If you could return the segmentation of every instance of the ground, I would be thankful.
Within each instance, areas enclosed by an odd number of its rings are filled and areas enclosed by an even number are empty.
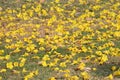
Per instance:
[[[0,80],[120,80],[120,34],[120,0],[45,0],[45,2],[41,2],[41,0],[1,0],[0,3]]]

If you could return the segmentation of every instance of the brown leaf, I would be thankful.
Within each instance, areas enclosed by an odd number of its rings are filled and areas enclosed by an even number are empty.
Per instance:
[[[41,65],[42,65],[42,61],[40,61],[36,64]]]
[[[40,0],[40,3],[44,3],[46,1],[44,0]]]

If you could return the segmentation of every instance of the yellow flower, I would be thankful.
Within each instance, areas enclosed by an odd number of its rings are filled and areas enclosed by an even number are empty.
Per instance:
[[[1,56],[4,52],[4,50],[0,50],[0,54]]]
[[[64,74],[65,79],[66,78],[69,78],[71,76],[69,75],[71,74],[68,73]]]
[[[83,70],[85,67],[86,66],[85,63],[80,63],[78,67],[78,69]]]
[[[120,35],[120,31],[116,31],[115,33],[114,31],[114,36],[116,37],[120,37],[119,33]]]
[[[98,10],[102,7],[99,5],[95,5],[97,6],[93,6],[94,11],[95,10]]]
[[[50,62],[49,65],[49,67],[55,66],[55,63],[54,62]]]
[[[17,48],[12,52],[16,53],[21,51],[19,50],[21,49]]]
[[[113,75],[111,73],[108,77],[107,75],[107,79],[112,80],[113,80]]]
[[[33,53],[36,53],[34,54],[38,53],[38,51],[36,48],[34,51],[33,49]]]
[[[47,16],[48,15],[46,10],[42,9],[42,12],[43,16]]]
[[[49,80],[56,80],[55,77],[51,77]]]
[[[71,15],[73,18],[76,12],[76,10],[73,10],[70,15]]]
[[[114,71],[116,70],[116,66],[112,66],[111,70]]]
[[[25,10],[26,6],[25,4],[21,6],[23,7],[21,8],[24,8]]]
[[[14,62],[13,64],[16,68],[17,66],[18,68],[19,64],[18,62]]]
[[[34,8],[35,12],[39,13],[41,10],[41,5],[37,5],[37,6],[38,7]]]
[[[95,70],[96,72],[96,68],[92,68],[94,72]]]
[[[13,69],[13,65],[12,62],[8,62],[6,65],[7,68],[9,69]]]
[[[76,60],[75,59],[72,63],[72,65],[77,64],[79,62]]]
[[[79,77],[77,76],[72,76],[71,75],[70,80],[79,80]]]
[[[33,15],[33,10],[30,10],[29,12],[29,16],[32,17]]]
[[[7,55],[3,58],[6,60],[10,59],[10,55]]]
[[[0,71],[1,73],[6,72],[6,69],[1,69]]]
[[[47,65],[46,61],[42,61],[42,65],[43,67],[47,67]]]
[[[29,80],[26,76],[24,79],[25,80]]]
[[[26,48],[27,51],[29,52],[34,50],[36,46],[34,45],[36,44],[29,44]]]
[[[86,4],[88,2],[85,0],[79,0],[80,4]]]
[[[62,67],[66,67],[66,63],[65,62],[61,62],[60,65]]]
[[[43,55],[45,56],[41,59],[45,61],[47,60],[50,60],[49,55],[45,54],[47,55]]]
[[[63,71],[66,73],[70,73],[70,71],[71,70],[67,69]]]
[[[22,71],[23,73],[27,72],[27,71],[24,67]]]
[[[34,56],[31,58],[36,59],[40,59],[40,57],[38,56]]]
[[[25,79],[23,80],[28,80],[34,76],[34,74],[35,73],[31,72],[23,78]]]
[[[4,57],[2,56],[0,56],[0,60],[4,60]]]
[[[84,80],[89,80],[90,76],[87,72],[81,72],[81,76],[82,76]]]
[[[57,67],[53,69],[56,71],[58,71],[60,69]]]
[[[81,47],[83,52],[87,52],[87,48],[83,46],[84,47]]]
[[[22,67],[23,67],[26,61],[25,57],[24,59],[23,57],[22,60],[20,62],[19,66]]]
[[[0,76],[0,80],[2,80],[2,76]]]
[[[25,63],[24,62],[20,62],[19,66],[22,67],[23,67]]]
[[[44,47],[40,47],[39,50],[44,51],[46,49]]]
[[[102,55],[100,61],[101,59],[100,64],[102,64],[108,60],[108,59],[107,55],[104,54]]]
[[[55,0],[56,3],[59,3],[60,0]]]
[[[38,69],[37,71],[36,69],[34,72],[35,75],[38,75],[39,73]]]
[[[25,52],[22,56],[27,57],[25,56],[30,56],[28,55],[30,54]]]
[[[120,70],[118,70],[112,73],[114,74],[112,75],[116,76],[120,76]]]
[[[8,43],[9,43],[13,40],[9,39],[4,40]]]

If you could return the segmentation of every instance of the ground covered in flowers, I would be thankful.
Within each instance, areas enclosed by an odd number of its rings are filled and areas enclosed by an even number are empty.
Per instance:
[[[41,2],[41,0],[0,0],[0,80],[120,80],[120,0],[46,0],[45,2]]]

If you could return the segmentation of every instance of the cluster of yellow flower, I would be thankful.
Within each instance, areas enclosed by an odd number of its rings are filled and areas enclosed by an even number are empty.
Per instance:
[[[97,76],[91,75],[95,72],[97,72],[98,66],[108,65],[112,66],[109,68],[110,72],[107,72],[105,77],[101,78],[104,79],[113,80],[115,77],[120,76],[120,66],[119,62],[120,58],[120,1],[118,0],[74,0],[50,0],[43,3],[39,3],[39,0],[33,2],[35,3],[26,2],[19,7],[12,8],[8,8],[4,9],[1,5],[0,8],[0,80],[6,80],[10,78],[14,80],[20,79],[29,80],[55,80],[59,79],[64,80],[94,80]]]

